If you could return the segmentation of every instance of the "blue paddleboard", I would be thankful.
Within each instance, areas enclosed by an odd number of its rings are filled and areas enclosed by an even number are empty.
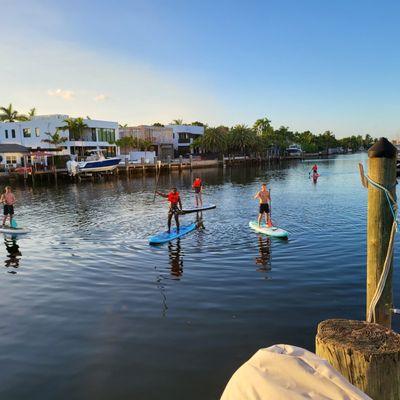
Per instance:
[[[197,224],[193,223],[192,224],[181,226],[179,232],[177,232],[176,228],[171,229],[171,233],[165,232],[149,237],[149,244],[155,245],[156,244],[162,244],[178,238],[183,236],[188,233],[196,229],[196,225]]]

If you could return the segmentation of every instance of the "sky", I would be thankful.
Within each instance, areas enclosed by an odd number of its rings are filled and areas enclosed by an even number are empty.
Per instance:
[[[291,1],[225,0],[95,0],[0,0],[2,14],[0,28],[0,106],[11,104],[22,113],[35,106],[40,114],[64,114],[116,121],[128,125],[168,123],[175,119],[182,119],[186,122],[201,121],[212,126],[218,125],[253,124],[256,119],[268,117],[274,127],[287,126],[294,131],[310,130],[317,134],[329,129],[339,137],[355,134],[369,134],[376,136],[400,137],[400,23],[400,1],[296,0]]]

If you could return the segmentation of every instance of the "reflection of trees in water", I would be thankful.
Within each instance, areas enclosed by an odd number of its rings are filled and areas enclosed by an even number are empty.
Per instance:
[[[7,253],[8,253],[4,262],[6,268],[18,268],[19,266],[20,258],[22,254],[19,249],[19,245],[17,244],[17,240],[16,236],[5,236],[4,241]],[[11,270],[7,271],[11,273],[15,273],[17,272],[13,270],[9,271]]]
[[[260,267],[256,270],[262,272],[270,271],[272,267],[271,266],[271,241],[270,237],[263,237],[259,234],[258,239],[259,255],[255,259],[255,263]]]

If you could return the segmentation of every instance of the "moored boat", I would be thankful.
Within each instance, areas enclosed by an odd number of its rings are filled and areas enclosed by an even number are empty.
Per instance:
[[[286,150],[286,151],[289,156],[296,157],[301,157],[303,152],[300,145],[296,144],[291,144]]]
[[[67,166],[68,172],[72,175],[91,173],[111,172],[117,167],[121,160],[121,158],[117,157],[106,158],[101,150],[95,150],[83,161],[78,162],[73,160],[67,162]]]

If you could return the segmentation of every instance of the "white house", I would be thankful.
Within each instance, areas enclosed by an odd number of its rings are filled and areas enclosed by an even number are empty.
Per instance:
[[[95,149],[105,149],[108,155],[115,155],[118,149],[114,142],[119,138],[118,122],[115,122],[84,119],[84,122],[88,127],[84,129],[81,139],[74,138],[68,130],[59,130],[67,124],[63,121],[70,117],[67,115],[56,114],[54,115],[44,115],[32,117],[30,121],[0,122],[0,144],[17,144],[23,146],[31,151],[40,150],[55,151],[57,146],[44,142],[44,139],[50,139],[49,134],[53,135],[58,129],[60,135],[68,139],[62,146],[63,150],[56,153],[66,155],[77,153],[76,149],[83,147],[85,151]],[[24,155],[20,154],[17,158]]]
[[[204,134],[204,126],[186,125],[167,125],[168,128],[172,128],[173,132],[173,136],[175,156],[190,154],[191,150],[190,146],[193,142],[193,140],[200,136]]]

